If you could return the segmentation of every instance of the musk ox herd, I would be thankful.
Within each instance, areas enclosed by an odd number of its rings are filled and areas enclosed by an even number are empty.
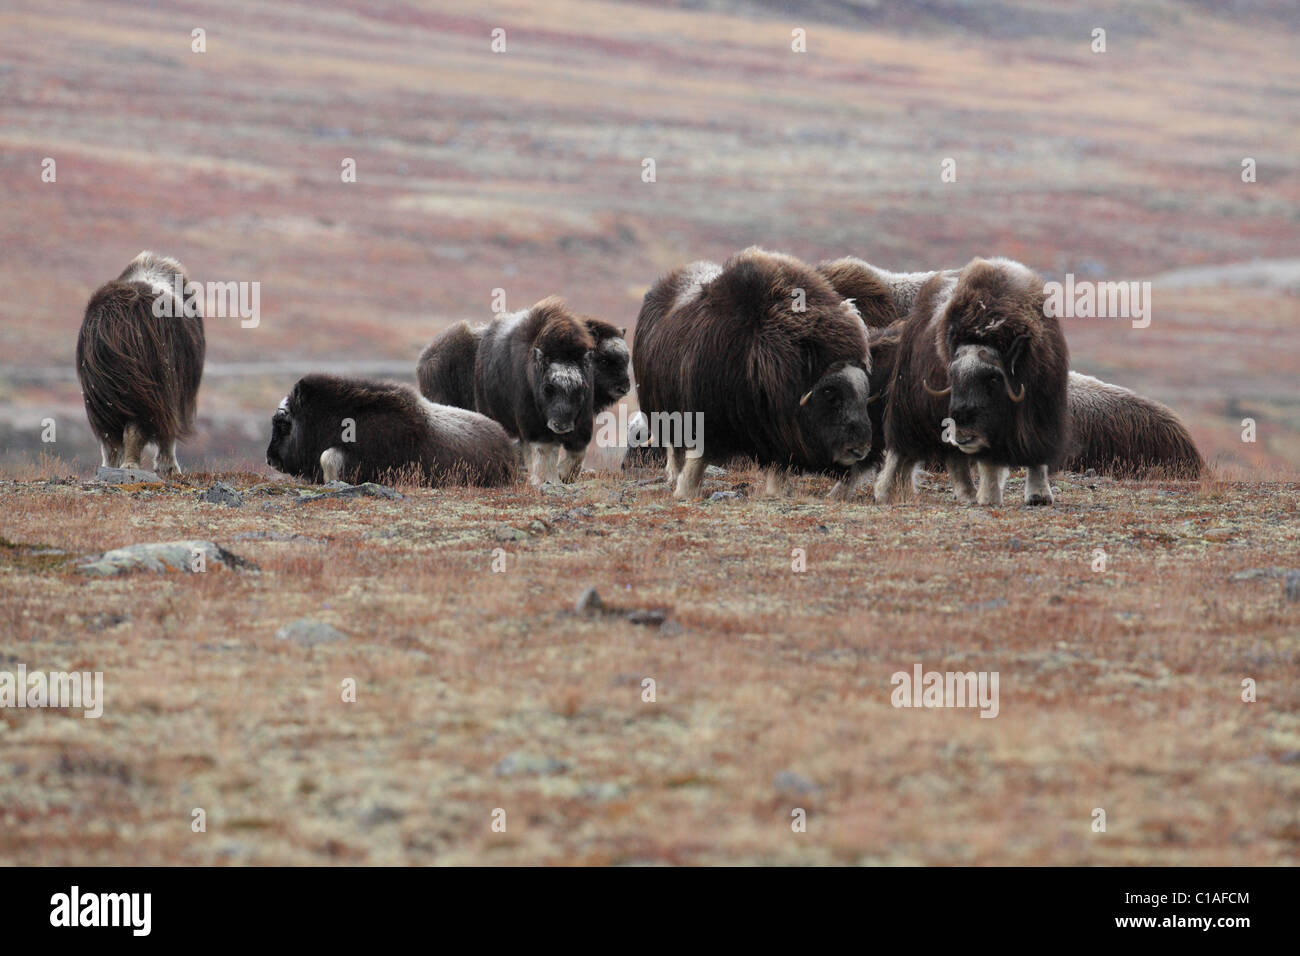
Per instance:
[[[873,474],[875,500],[895,502],[920,467],[946,467],[956,501],[999,506],[1010,469],[1025,469],[1024,501],[1031,505],[1053,504],[1052,471],[1093,469],[1118,476],[1197,477],[1205,465],[1186,429],[1168,407],[1071,369],[1063,330],[1045,307],[1044,281],[1028,267],[1006,258],[976,258],[959,270],[894,273],[852,257],[812,265],[752,246],[722,264],[698,261],[671,271],[649,287],[629,346],[624,328],[573,311],[557,296],[482,324],[457,323],[434,338],[418,359],[415,387],[315,373],[300,378],[274,412],[266,461],[282,473],[315,482],[409,480],[425,484],[508,485],[525,473],[532,484],[577,480],[600,413],[634,390],[643,427],[628,460],[663,462],[676,499],[698,496],[706,465],[748,458],[766,471],[766,492],[781,495],[793,470],[836,477],[830,497],[850,500]],[[155,445],[159,475],[178,474],[174,445],[191,432],[205,348],[203,318],[157,300],[189,285],[180,262],[144,251],[89,299],[77,341],[77,367],[87,413],[106,466],[138,467],[146,445]],[[696,432],[674,426],[687,419],[701,423]]]

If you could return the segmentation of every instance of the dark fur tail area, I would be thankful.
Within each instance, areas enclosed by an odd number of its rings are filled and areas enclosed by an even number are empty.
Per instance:
[[[178,316],[157,316],[153,314],[154,289],[143,282],[110,282],[95,293],[87,307],[77,342],[77,369],[90,424],[97,435],[119,440],[127,424],[134,421],[149,440],[164,443],[184,438],[192,429],[196,397],[204,359],[202,318]]]

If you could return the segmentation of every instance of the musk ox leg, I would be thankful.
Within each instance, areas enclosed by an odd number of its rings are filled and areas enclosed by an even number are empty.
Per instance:
[[[828,500],[847,501],[854,496],[861,485],[875,470],[874,466],[864,466],[860,461],[852,466],[847,474],[833,486],[827,496]]]
[[[701,455],[697,457],[687,456],[679,474],[673,495],[674,499],[683,500],[699,496],[706,465],[705,458]]]
[[[160,442],[155,460],[155,472],[161,476],[167,477],[182,474],[181,469],[175,455],[175,440]]]
[[[580,452],[572,452],[567,448],[563,448],[560,453],[559,460],[559,475],[564,482],[571,483],[579,477],[585,460],[585,450]]]
[[[904,486],[908,481],[915,462],[904,458],[895,450],[888,450],[886,454],[885,460],[876,478],[874,489],[875,500],[880,504],[891,503],[897,500]]]
[[[768,497],[781,497],[786,493],[788,482],[788,473],[785,468],[777,466],[767,468],[764,495]]]
[[[132,422],[125,426],[123,440],[123,455],[122,466],[126,468],[139,469],[142,455],[146,442],[146,438],[143,432],[136,423]]]
[[[669,484],[675,486],[683,466],[685,459],[684,454],[684,449],[671,446],[667,446],[666,451],[666,471]]]
[[[529,482],[535,486],[541,486],[547,482],[558,483],[559,479],[558,468],[559,446],[549,443],[534,443],[532,447],[533,455]]]
[[[977,501],[980,505],[990,505],[999,506],[1003,504],[1004,489],[1009,470],[1008,468],[980,461],[978,464],[980,479]]]
[[[320,463],[324,481],[327,483],[340,480],[345,461],[343,451],[336,447],[327,450],[320,455]]]
[[[122,444],[105,439],[100,441],[102,457],[102,466],[116,468],[121,466],[123,454]]]
[[[976,499],[976,491],[971,478],[969,459],[963,455],[951,455],[946,458],[946,466],[953,489],[958,501],[964,504],[974,503]]]
[[[1040,465],[1027,467],[1025,493],[1025,502],[1029,505],[1052,505],[1054,500],[1050,484],[1047,465]]]

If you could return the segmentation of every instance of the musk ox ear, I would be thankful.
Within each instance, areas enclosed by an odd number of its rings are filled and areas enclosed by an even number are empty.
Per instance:
[[[1007,352],[1007,363],[1008,375],[1014,378],[1016,374],[1016,368],[1024,356],[1031,337],[1027,334],[1021,334],[1015,338]]]
[[[619,331],[619,336],[622,338],[626,338],[627,328],[622,326]]]

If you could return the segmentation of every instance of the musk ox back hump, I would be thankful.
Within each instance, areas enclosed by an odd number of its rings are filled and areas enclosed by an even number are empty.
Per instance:
[[[866,329],[857,313],[815,270],[791,257],[751,248],[733,257],[722,268],[703,262],[670,272],[647,292],[638,321],[633,356],[641,409],[647,413],[697,413],[703,415],[703,444],[710,461],[747,454],[763,465],[792,465],[812,469],[827,467],[797,422],[800,400],[805,390],[836,363],[852,363],[870,369]]]
[[[134,423],[149,441],[167,443],[186,436],[191,431],[206,350],[202,316],[186,316],[184,302],[177,300],[172,290],[178,277],[183,290],[188,281],[179,262],[141,252],[118,278],[99,288],[92,296],[85,311],[76,346],[77,371],[90,424],[97,436],[119,443],[127,424]],[[155,300],[170,307],[171,315],[155,315]]]
[[[438,334],[420,355],[417,367],[417,378],[421,394],[431,402],[469,409],[474,409],[474,371],[478,348],[485,326],[472,327],[466,322],[460,321]]]

